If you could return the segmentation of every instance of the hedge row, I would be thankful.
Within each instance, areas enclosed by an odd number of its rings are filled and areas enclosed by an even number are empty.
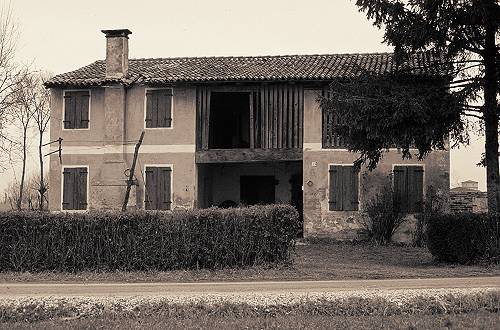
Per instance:
[[[430,217],[427,224],[427,244],[430,251],[435,258],[440,261],[451,262],[455,262],[465,264],[479,261],[500,262],[500,215],[496,215],[465,213],[460,213],[456,214],[443,214]]]
[[[0,270],[31,271],[55,270],[60,271],[104,270],[160,270],[238,267],[269,263],[275,263],[288,261],[293,250],[297,232],[298,212],[290,205],[270,205],[244,208],[223,209],[213,208],[209,209],[165,212],[100,213],[0,213]]]

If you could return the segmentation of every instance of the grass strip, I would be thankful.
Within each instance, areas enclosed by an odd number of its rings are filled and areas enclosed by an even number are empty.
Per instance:
[[[383,291],[375,290],[350,294],[330,295],[326,294],[288,295],[247,295],[227,297],[207,296],[179,297],[154,296],[148,297],[29,297],[4,299],[0,301],[0,322],[29,322],[65,318],[123,317],[127,318],[148,317],[163,317],[180,319],[211,317],[247,318],[252,317],[276,317],[288,315],[303,316],[358,316],[427,315],[458,314],[477,312],[499,313],[500,309],[500,289],[469,289],[467,290],[405,290]]]

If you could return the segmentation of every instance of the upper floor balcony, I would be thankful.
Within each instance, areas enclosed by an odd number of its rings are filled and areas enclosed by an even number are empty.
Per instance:
[[[263,84],[255,86],[221,86],[213,87],[201,86],[197,88],[197,118],[196,161],[200,163],[223,162],[302,160],[304,109],[304,93],[302,84],[276,83],[274,84]]]

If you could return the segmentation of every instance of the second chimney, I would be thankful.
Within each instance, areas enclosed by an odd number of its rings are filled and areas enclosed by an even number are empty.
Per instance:
[[[129,29],[116,29],[114,30],[102,30],[106,37],[106,78],[122,78],[126,76],[128,72],[128,35],[132,33]]]

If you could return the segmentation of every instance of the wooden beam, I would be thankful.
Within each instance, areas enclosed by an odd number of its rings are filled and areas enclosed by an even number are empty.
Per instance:
[[[244,163],[270,161],[301,161],[303,158],[303,150],[297,148],[295,149],[213,149],[201,151],[197,151],[195,158],[197,163]]]
[[[299,136],[298,127],[298,115],[299,117],[298,110],[298,86],[294,84],[293,89],[293,119],[294,117],[293,124],[293,148],[297,148],[299,147],[298,134]]]
[[[133,159],[132,165],[131,165],[129,177],[127,181],[127,186],[123,204],[122,207],[122,212],[126,211],[129,199],[131,187],[135,183],[134,181],[135,169],[138,156],[139,149],[143,141],[144,136],[145,132],[143,131],[142,131],[138,142],[135,146],[134,154]]]
[[[303,121],[304,109],[303,86],[299,84],[298,89],[298,95],[299,93],[298,102],[298,147],[301,148],[303,147]]]
[[[250,93],[249,94],[249,117],[250,122],[249,126],[250,132],[250,148],[255,148],[255,132],[254,113],[254,108],[253,99],[254,93],[252,92]]]
[[[284,149],[289,147],[288,143],[289,127],[288,121],[289,123],[288,112],[288,86],[286,83],[283,88],[283,129],[284,133],[283,140],[283,145]]]

